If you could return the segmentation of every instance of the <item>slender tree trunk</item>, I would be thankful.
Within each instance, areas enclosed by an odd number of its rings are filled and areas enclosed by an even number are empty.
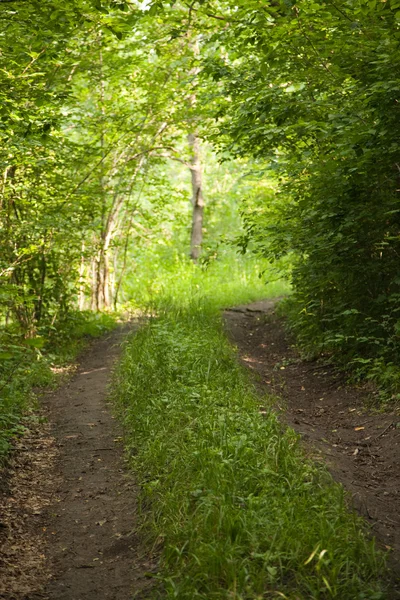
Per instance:
[[[85,293],[84,280],[85,264],[84,257],[85,247],[85,243],[86,242],[82,241],[81,256],[81,260],[79,268],[79,281],[78,304],[79,311],[83,311],[85,307]]]
[[[98,261],[97,257],[93,257],[91,267],[91,281],[92,285],[91,296],[91,310],[94,311],[98,310]]]
[[[102,309],[102,275],[103,275],[101,266],[102,262],[102,251],[99,251],[96,261],[96,310],[99,311]]]
[[[116,277],[117,272],[116,263],[114,266],[114,291],[113,296],[114,306],[114,310],[116,310],[120,291],[127,264],[127,256],[130,238],[130,234],[132,225],[133,217],[131,213],[130,220],[124,246],[123,258],[121,268],[118,279]]]
[[[109,308],[111,304],[110,299],[110,264],[108,250],[107,248],[102,255],[102,266],[101,264],[102,272],[102,302],[104,308]]]
[[[46,278],[47,265],[46,261],[45,250],[43,246],[42,253],[40,259],[39,271],[40,273],[40,279],[38,292],[37,299],[35,302],[35,308],[34,312],[35,314],[35,320],[38,324],[40,322],[42,315],[42,311],[44,299],[44,295]]]
[[[100,248],[96,257],[93,261],[92,268],[92,310],[100,311],[104,308],[108,308],[111,306],[110,287],[110,272],[109,249],[107,245],[106,246],[103,239]]]
[[[116,293],[116,277],[118,265],[118,248],[114,249],[112,260],[113,258],[113,268],[111,273],[110,274],[110,304],[113,303],[114,309],[116,309],[116,304],[117,304],[115,299]]]
[[[195,263],[198,261],[200,255],[203,236],[203,217],[204,205],[202,183],[202,175],[200,153],[200,141],[196,134],[189,134],[188,140],[192,150],[192,156],[191,163],[192,201],[193,210],[192,215],[191,246],[190,256]]]
[[[103,71],[102,35],[100,32],[99,68],[100,76],[100,88],[99,103],[100,111],[102,116],[100,126],[100,143],[102,163],[101,163],[99,184],[100,188],[102,207],[102,224],[100,238],[100,247],[96,258],[95,265],[94,279],[95,283],[95,297],[94,302],[95,306],[95,310],[100,311],[107,305],[108,292],[107,288],[108,276],[107,250],[105,241],[106,237],[107,221],[107,198],[104,157],[105,159],[105,133],[104,129],[105,115],[105,85]]]

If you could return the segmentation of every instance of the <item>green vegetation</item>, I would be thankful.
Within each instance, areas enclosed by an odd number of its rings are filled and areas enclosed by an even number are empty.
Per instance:
[[[284,307],[303,352],[350,366],[357,378],[375,381],[385,402],[400,397],[400,229],[399,188],[400,0],[271,0],[222,0],[166,3],[162,0],[0,0],[0,424],[0,456],[6,453],[12,436],[22,430],[21,418],[32,409],[34,387],[54,383],[54,370],[75,355],[85,333],[97,333],[113,325],[117,310],[144,310],[156,315],[130,343],[119,371],[116,397],[146,494],[152,499],[155,533],[165,540],[164,579],[171,598],[276,598],[374,600],[382,597],[377,580],[383,561],[364,537],[355,518],[347,513],[340,488],[302,455],[293,432],[281,429],[266,399],[264,413],[223,334],[218,312],[222,306],[290,293]]]
[[[300,345],[308,355],[322,355],[352,367],[357,377],[376,381],[386,398],[397,399],[400,390],[399,297],[399,128],[400,6],[397,0],[328,0],[321,2],[279,0],[260,6],[258,1],[178,2],[119,0],[0,2],[1,145],[0,150],[0,322],[18,323],[22,336],[31,337],[46,323],[57,326],[74,309],[108,310],[129,299],[130,290],[138,292],[130,281],[148,241],[167,233],[173,221],[185,222],[186,243],[177,245],[177,252],[208,260],[220,242],[216,239],[214,209],[219,206],[220,230],[242,248],[268,260],[289,263],[293,290],[288,315]],[[245,231],[231,217],[239,202]]]
[[[274,259],[290,253],[293,263],[292,279],[293,291],[288,314],[299,343],[308,355],[322,354],[352,368],[358,377],[371,379],[383,387],[387,397],[400,398],[400,352],[399,205],[399,142],[400,6],[397,0],[379,2],[363,0],[272,2],[261,9],[258,2],[251,0],[238,4],[229,2],[219,5],[227,26],[219,30],[213,53],[205,59],[205,69],[220,86],[219,128],[212,136],[237,156],[253,156],[277,175],[277,194],[260,196],[247,203],[244,212],[249,238],[263,255]]]
[[[163,542],[161,577],[168,597],[191,600],[277,598],[304,600],[332,598],[347,600],[385,598],[378,582],[384,571],[382,557],[363,533],[358,519],[348,512],[341,487],[333,483],[325,470],[307,460],[299,447],[299,438],[293,431],[282,426],[271,408],[272,398],[260,399],[253,389],[223,331],[219,309],[227,302],[225,293],[220,297],[217,289],[209,296],[190,300],[185,293],[178,304],[165,296],[152,308],[159,314],[130,339],[116,374],[116,386],[113,394],[118,413],[123,422],[131,464],[141,485],[146,518],[151,527],[152,538]]]
[[[287,282],[277,277],[277,273],[267,269],[267,263],[264,259],[257,260],[247,257],[243,257],[232,251],[227,251],[217,259],[198,268],[187,256],[177,253],[172,253],[165,249],[156,253],[144,254],[136,267],[135,277],[129,280],[126,285],[125,293],[130,299],[126,304],[126,308],[141,309],[159,302],[167,296],[175,304],[189,303],[205,296],[209,298],[215,297],[218,304],[226,307],[262,299],[268,296],[275,297],[282,296],[288,293],[290,289]]]

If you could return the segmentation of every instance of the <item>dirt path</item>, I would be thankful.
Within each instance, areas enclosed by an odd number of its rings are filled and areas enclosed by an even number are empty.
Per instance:
[[[50,435],[56,440],[53,446],[57,451],[53,464],[56,468],[48,471],[53,491],[50,498],[47,490],[46,503],[37,496],[36,511],[32,511],[32,519],[36,524],[30,534],[40,547],[41,569],[35,568],[19,593],[17,588],[1,595],[2,598],[32,600],[38,598],[52,600],[129,600],[133,597],[145,598],[152,582],[145,574],[156,569],[156,558],[145,554],[143,547],[135,533],[137,522],[137,505],[135,484],[124,466],[120,439],[121,431],[113,419],[106,404],[107,390],[112,366],[120,351],[120,345],[127,331],[121,328],[92,344],[80,362],[78,370],[68,383],[46,399],[51,427]],[[46,569],[51,578],[43,588],[43,573]],[[25,558],[32,557],[32,547]],[[32,486],[37,485],[31,473]],[[25,519],[27,527],[30,519]],[[29,511],[29,506],[22,509]]]
[[[225,312],[226,325],[230,336],[238,347],[241,358],[245,365],[257,373],[256,382],[261,391],[274,394],[278,397],[277,408],[286,422],[301,434],[311,452],[325,461],[333,475],[351,493],[355,507],[371,524],[372,532],[383,546],[390,551],[392,568],[400,578],[400,416],[393,414],[370,414],[364,407],[366,393],[344,383],[344,377],[330,368],[322,367],[314,362],[302,361],[285,332],[282,321],[274,315],[275,301],[271,300],[234,308]]]

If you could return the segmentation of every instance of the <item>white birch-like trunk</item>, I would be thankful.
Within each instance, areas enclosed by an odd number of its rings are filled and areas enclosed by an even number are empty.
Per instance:
[[[202,184],[202,176],[200,152],[200,141],[196,134],[189,134],[188,140],[192,150],[191,166],[192,198],[192,208],[193,206],[192,217],[191,242],[190,247],[191,248],[190,255],[193,261],[197,262],[200,256],[203,237],[203,220],[204,204]]]

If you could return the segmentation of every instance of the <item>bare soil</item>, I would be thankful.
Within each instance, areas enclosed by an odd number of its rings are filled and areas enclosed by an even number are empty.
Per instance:
[[[40,456],[40,469],[35,468],[20,459],[21,449],[16,449],[14,464],[18,465],[8,473],[8,489],[4,489],[3,502],[6,506],[17,505],[17,510],[9,512],[3,538],[6,548],[0,597],[9,600],[125,600],[148,597],[154,581],[148,575],[157,571],[157,558],[136,533],[138,525],[137,489],[124,461],[120,428],[113,418],[106,402],[108,385],[113,364],[120,352],[121,343],[127,332],[127,328],[121,328],[94,342],[84,355],[75,374],[68,382],[44,400],[50,426],[39,428],[38,437],[44,450]],[[32,447],[38,441],[27,439],[25,443],[31,464],[36,460]],[[21,487],[18,477],[25,477],[26,502],[21,497]],[[52,448],[47,458],[45,448]],[[18,547],[19,540],[27,542]]]
[[[397,413],[376,414],[367,408],[367,390],[346,384],[344,375],[333,368],[301,359],[280,318],[274,313],[275,299],[234,308],[225,312],[226,327],[231,338],[237,346],[242,362],[256,374],[255,381],[259,391],[277,396],[276,407],[282,419],[301,435],[306,448],[315,457],[325,462],[334,478],[341,483],[348,492],[354,507],[369,523],[372,533],[384,549],[389,551],[389,562],[396,580],[393,598],[400,596],[400,418]]]
[[[6,468],[2,469],[0,476],[0,598],[16,600],[37,597],[32,595],[44,587],[50,574],[49,564],[46,558],[46,540],[42,523],[42,515],[53,501],[55,484],[55,463],[57,452],[55,441],[50,432],[49,424],[39,423],[35,425],[30,422],[30,430],[21,438],[16,440],[13,454]]]

